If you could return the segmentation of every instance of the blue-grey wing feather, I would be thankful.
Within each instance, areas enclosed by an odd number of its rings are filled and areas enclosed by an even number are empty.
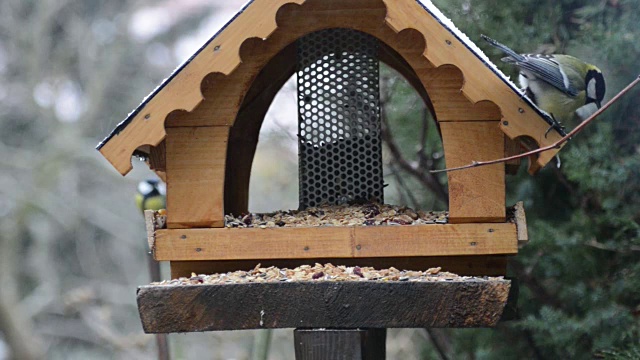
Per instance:
[[[502,59],[503,61],[516,64],[517,66],[534,74],[538,78],[557,88],[570,96],[578,96],[578,91],[566,81],[566,77],[563,76],[559,64],[550,57],[543,55],[534,55],[528,54],[517,60],[511,57],[506,57]]]

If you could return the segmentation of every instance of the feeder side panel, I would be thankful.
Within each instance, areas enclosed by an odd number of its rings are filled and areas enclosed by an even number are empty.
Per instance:
[[[167,128],[167,213],[168,217],[167,222],[169,228],[220,227],[224,226],[224,219],[223,198],[226,154],[229,128],[225,126],[216,126],[212,127],[189,127]]]
[[[453,172],[448,172],[449,184],[449,207],[451,223],[470,222],[502,222],[506,221],[505,192],[505,168],[503,163]],[[446,164],[448,168],[469,164],[473,161],[483,161],[501,158],[504,154],[504,136],[499,127],[499,121],[489,121],[485,122],[448,122],[440,123],[443,137]]]

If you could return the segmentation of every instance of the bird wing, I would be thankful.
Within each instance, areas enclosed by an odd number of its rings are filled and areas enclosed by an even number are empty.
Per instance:
[[[524,54],[519,59],[515,59],[512,57],[506,57],[501,60],[510,63],[514,63],[522,69],[526,70],[532,73],[538,78],[553,86],[568,95],[573,97],[577,96],[579,92],[572,86],[568,77],[562,66],[554,59],[553,55],[529,54]]]

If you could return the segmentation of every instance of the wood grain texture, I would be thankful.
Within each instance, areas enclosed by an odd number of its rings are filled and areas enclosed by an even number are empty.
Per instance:
[[[208,74],[217,73],[228,75],[234,71],[240,63],[240,48],[247,39],[256,38],[261,39],[268,38],[277,27],[276,20],[276,13],[286,3],[303,3],[305,0],[256,0],[252,5],[248,7],[223,31],[212,41],[162,88],[118,135],[112,138],[99,150],[123,176],[131,170],[131,155],[138,146],[145,144],[156,146],[165,136],[164,123],[167,116],[172,112],[176,110],[192,111],[203,99],[200,86],[202,81]]]
[[[153,252],[155,248],[155,233],[156,229],[155,216],[155,210],[144,210],[145,223],[145,227],[147,232],[147,240],[150,253]]]
[[[532,107],[517,94],[500,78],[447,29],[441,26],[437,19],[424,11],[423,7],[416,1],[383,0],[387,6],[386,23],[397,32],[412,28],[423,34],[427,45],[424,51],[424,56],[436,67],[444,65],[453,65],[462,71],[464,82],[461,92],[473,103],[488,100],[493,102],[499,107],[502,114],[501,128],[503,132],[513,139],[524,135],[532,137],[540,146],[550,145],[562,137],[554,130],[545,138],[545,133],[549,126]],[[557,151],[555,150],[541,154],[537,161],[539,166],[543,166],[554,157]]]
[[[150,148],[149,156],[148,160],[150,169],[156,171],[162,171],[162,172],[166,171],[166,141],[162,141],[156,146]]]
[[[514,219],[516,224],[518,241],[519,247],[527,244],[529,240],[527,224],[526,220],[526,216],[523,202],[517,202],[513,208],[514,214]]]
[[[359,227],[283,228],[258,229],[254,228],[184,229],[169,229],[156,231],[156,243],[154,255],[157,260],[169,261],[268,259],[350,258],[387,257],[479,255],[517,254],[517,237],[515,224],[506,223],[494,224],[465,224]]]
[[[230,131],[227,158],[227,164],[225,178],[225,212],[235,214],[248,213],[250,176],[261,127],[266,114],[274,98],[285,83],[295,72],[296,63],[295,59],[296,47],[293,43],[275,56],[262,70],[249,89],[243,101],[234,124]]]
[[[559,139],[559,134],[552,132],[545,138],[548,124],[478,58],[414,0],[256,0],[210,43],[147,103],[126,128],[106,143],[99,151],[124,175],[131,169],[130,157],[135,149],[144,144],[155,146],[165,137],[164,122],[168,115],[178,110],[168,121],[168,126],[216,125],[231,125],[245,93],[255,77],[265,64],[279,52],[298,38],[310,32],[336,27],[356,29],[377,37],[400,53],[416,72],[432,100],[441,121],[488,119],[496,114],[496,106],[485,101],[490,101],[498,105],[501,115],[501,128],[511,138],[528,135],[541,145],[547,145]],[[453,64],[459,70],[464,81],[454,85],[452,80],[445,89],[429,85],[428,81],[432,74],[421,74],[423,69],[440,67]],[[398,39],[408,31],[416,31],[423,40],[409,46]],[[558,151],[550,151],[541,154],[537,161],[539,166],[544,166]],[[219,112],[215,117],[208,116],[212,109]]]
[[[511,139],[505,135],[505,148],[504,157],[509,157],[513,156],[518,155],[522,152],[522,147],[519,141]],[[506,174],[512,175],[516,175],[520,168],[523,159],[518,159],[505,162],[505,170]]]
[[[425,270],[430,268],[441,267],[443,271],[447,271],[466,276],[506,276],[508,255],[477,255],[475,256],[451,256],[429,257],[398,257],[392,258],[388,257],[370,258],[320,258],[298,259],[275,259],[214,261],[170,261],[171,278],[190,277],[192,273],[201,274],[226,273],[241,270],[247,271],[253,269],[259,263],[264,267],[276,266],[282,268],[294,268],[305,264],[312,265],[316,263],[324,264],[329,263],[337,265],[371,267],[378,269],[394,267],[398,269],[411,270]]]
[[[439,122],[452,121],[476,121],[497,120],[501,118],[501,113],[499,108],[492,102],[487,100],[474,103],[463,95],[462,88],[465,80],[460,69],[451,65],[442,65],[442,66],[430,69],[423,69],[418,71],[418,75],[427,89],[432,102],[436,111],[436,117]]]
[[[167,227],[172,228],[197,227],[215,227],[224,225],[223,192],[224,186],[227,143],[229,128],[225,126],[216,127],[180,127],[167,129],[167,215]]]
[[[295,329],[294,334],[295,354],[296,360],[327,360],[338,359],[361,360],[384,360],[386,353],[386,329]]]
[[[472,222],[504,222],[506,217],[505,198],[505,178],[504,163],[497,164],[448,173],[449,195],[449,221],[453,223]],[[497,121],[489,121],[485,122],[440,122],[447,168],[470,164],[473,161],[491,160],[501,158],[504,154],[504,135],[499,129]]]
[[[475,280],[465,281],[455,280],[438,282],[337,282],[323,281],[181,286],[143,286],[138,289],[137,301],[143,328],[146,333],[198,332],[203,331],[278,328],[379,328],[492,327],[498,323],[508,298],[510,280]]]

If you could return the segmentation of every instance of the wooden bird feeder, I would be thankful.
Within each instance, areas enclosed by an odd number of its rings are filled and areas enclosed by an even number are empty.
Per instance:
[[[253,0],[133,111],[97,148],[123,176],[131,170],[131,157],[135,154],[147,157],[149,165],[167,184],[167,208],[166,229],[149,229],[153,253],[157,261],[170,261],[173,277],[252,268],[255,264],[289,266],[316,262],[421,269],[435,266],[464,275],[505,276],[507,257],[517,254],[518,245],[527,240],[523,208],[517,205],[515,214],[508,214],[505,202],[505,164],[500,164],[449,173],[449,215],[447,224],[396,226],[225,228],[225,214],[248,213],[250,172],[263,119],[275,95],[292,75],[298,73],[298,86],[301,207],[314,206],[319,197],[336,204],[350,189],[381,201],[380,151],[377,65],[379,60],[401,73],[419,93],[439,124],[447,167],[461,166],[475,160],[493,160],[518,151],[523,144],[549,145],[562,137],[555,130],[546,135],[549,125],[542,113],[460,32],[428,0]],[[374,328],[448,326],[495,326],[505,305],[510,281],[494,283],[404,284],[318,283],[183,287],[142,287],[137,295],[146,332],[174,332],[279,327]],[[531,160],[530,172],[535,172],[552,159],[557,151],[548,151]],[[404,303],[404,310],[383,306],[387,300]],[[333,153],[344,167],[325,161]],[[344,153],[354,153],[361,160],[348,162]],[[256,313],[268,307],[267,315],[256,321]]]

